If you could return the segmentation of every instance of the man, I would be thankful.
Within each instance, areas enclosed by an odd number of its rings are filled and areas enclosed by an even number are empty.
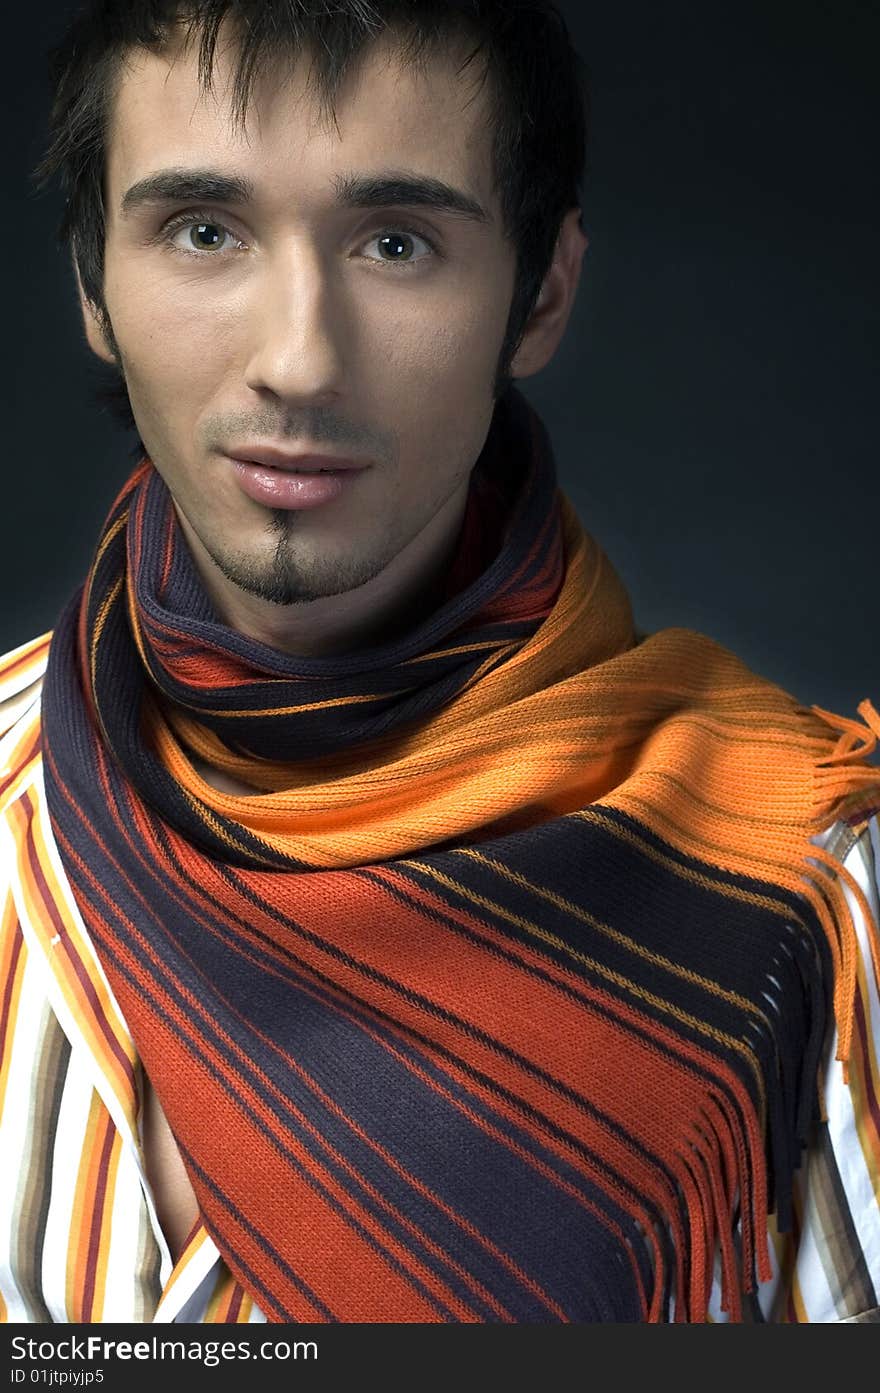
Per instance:
[[[679,628],[638,636],[621,583],[556,486],[548,435],[512,384],[548,364],[566,329],[586,246],[575,193],[583,159],[583,111],[566,30],[549,5],[203,3],[197,8],[102,0],[60,46],[48,172],[62,171],[87,342],[121,376],[144,452],[100,532],[90,573],[52,632],[8,654],[1,667],[2,989],[0,1140],[21,1179],[4,1195],[0,1283],[6,1320],[529,1322],[877,1319],[879,1265],[876,876],[880,776],[866,763],[880,720],[865,700],[864,725],[799,703],[709,639]]]

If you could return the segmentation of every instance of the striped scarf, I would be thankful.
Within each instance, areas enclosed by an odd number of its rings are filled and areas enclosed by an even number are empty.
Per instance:
[[[817,1072],[833,1008],[844,1063],[853,1033],[856,940],[844,886],[878,934],[860,886],[809,837],[834,820],[880,806],[880,772],[866,763],[880,720],[868,700],[859,705],[867,725],[802,705],[708,637],[676,627],[638,639],[624,587],[558,487],[548,437],[515,388],[500,399],[478,464],[448,592],[430,616],[396,639],[347,656],[296,658],[257,643],[219,623],[195,571],[166,488],[148,459],[135,469],[111,511],[85,585],[65,611],[52,638],[44,696],[45,775],[52,828],[82,916],[181,1151],[206,1226],[231,1271],[273,1322],[571,1322],[704,1320],[718,1252],[724,1307],[739,1319],[743,1294],[769,1275],[768,1214],[790,1225],[793,1175],[818,1107]],[[251,797],[219,793],[195,772],[193,754],[260,790]]]

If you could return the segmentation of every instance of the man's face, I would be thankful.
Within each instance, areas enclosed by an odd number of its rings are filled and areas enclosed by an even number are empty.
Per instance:
[[[515,253],[503,234],[493,180],[485,98],[469,71],[456,77],[454,58],[440,56],[421,73],[403,69],[385,44],[370,50],[356,79],[345,84],[337,104],[338,129],[319,121],[317,99],[305,93],[306,62],[287,73],[265,72],[256,86],[244,133],[233,122],[231,84],[234,52],[218,52],[213,93],[199,89],[196,50],[131,54],[118,88],[108,138],[105,300],[138,429],[150,456],[172,493],[185,533],[201,568],[214,566],[242,590],[279,602],[337,594],[365,583],[461,505],[492,418],[495,373],[514,286]],[[369,461],[369,467],[347,476],[339,496],[309,508],[278,506],[249,490],[227,452],[270,441],[293,453],[309,449]],[[343,181],[392,176],[439,180],[479,204],[488,220],[395,200],[377,207],[355,206],[339,197]],[[180,195],[143,201],[125,193],[163,171],[204,171],[251,185],[246,199]]]

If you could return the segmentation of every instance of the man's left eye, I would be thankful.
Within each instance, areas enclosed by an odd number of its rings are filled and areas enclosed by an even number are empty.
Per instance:
[[[414,232],[402,231],[391,231],[373,235],[365,245],[376,244],[380,250],[380,256],[367,259],[383,261],[389,264],[410,264],[415,261],[424,259],[424,255],[418,256],[414,254],[413,245],[421,243],[429,256],[433,254],[434,249],[430,242],[423,236]]]

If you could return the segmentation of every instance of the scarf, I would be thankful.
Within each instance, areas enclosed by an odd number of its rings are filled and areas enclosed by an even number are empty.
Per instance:
[[[817,1112],[822,1045],[836,1019],[844,1066],[852,1043],[857,951],[847,889],[870,925],[877,969],[877,929],[860,886],[810,838],[837,817],[858,818],[880,805],[880,772],[868,765],[880,719],[868,700],[859,705],[865,724],[802,704],[707,636],[679,627],[638,636],[624,585],[561,491],[546,430],[520,393],[511,388],[497,403],[446,589],[433,613],[393,639],[344,656],[291,657],[220,623],[197,576],[167,489],[148,458],[135,468],[110,512],[85,584],[65,610],[52,637],[43,700],[44,765],[51,825],[77,904],[182,1154],[206,1227],[231,1271],[273,1322],[618,1322],[705,1319],[718,1253],[723,1307],[739,1319],[743,1295],[769,1276],[768,1215],[790,1226],[793,1176]],[[196,772],[194,755],[257,789],[250,797],[218,792]]]

